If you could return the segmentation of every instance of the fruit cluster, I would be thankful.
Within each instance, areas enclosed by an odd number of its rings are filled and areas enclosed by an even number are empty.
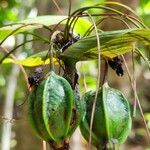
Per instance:
[[[82,134],[87,141],[89,140],[90,132],[90,128],[91,116],[93,104],[95,97],[96,91],[89,91],[80,99],[79,95],[74,91],[68,81],[62,77],[57,75],[52,71],[42,80],[39,84],[32,89],[29,96],[29,117],[31,125],[38,136],[49,143],[53,149],[65,149],[69,149],[69,140],[76,128],[80,125],[80,129]],[[92,144],[98,148],[103,149],[103,146],[109,143],[118,144],[123,143],[127,137],[130,131],[131,127],[131,123],[130,110],[128,102],[121,92],[115,89],[109,87],[106,82],[99,90],[96,101],[96,105],[93,122],[92,131]]]

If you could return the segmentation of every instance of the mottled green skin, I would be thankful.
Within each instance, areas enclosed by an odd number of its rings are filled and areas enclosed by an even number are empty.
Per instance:
[[[105,143],[110,142],[114,143],[119,144],[123,143],[126,139],[131,129],[131,121],[130,110],[128,102],[124,96],[121,92],[115,89],[111,88],[105,83],[101,89],[99,90],[94,117],[92,132],[92,143],[97,147],[104,144]],[[89,91],[84,95],[82,99],[85,101],[86,113],[85,113],[80,125],[81,132],[84,137],[88,142],[89,140],[89,130],[92,107],[95,96],[95,91]]]
[[[71,137],[75,130],[79,125],[83,117],[85,110],[83,101],[81,100],[79,95],[74,92],[74,108],[73,108],[75,111],[75,115],[73,111],[72,116],[72,118],[74,123],[72,124],[74,125],[71,125],[68,132],[68,136]]]
[[[63,142],[69,138],[70,138],[73,133],[79,124],[83,116],[83,106],[80,100],[80,97],[76,95],[76,94],[72,89],[70,85],[66,79],[57,75],[53,72],[50,72],[46,80],[42,81],[37,87],[34,87],[29,96],[29,119],[32,127],[38,136],[44,140],[48,142],[53,144],[53,146],[60,147]],[[71,125],[72,120],[74,116],[73,110],[76,110],[76,113],[75,120],[72,121],[75,122]]]
[[[29,97],[28,110],[29,120],[32,127],[35,132],[38,136],[46,141],[51,141],[52,139],[49,135],[47,131],[46,127],[44,123],[42,112],[42,105],[43,97],[42,97],[44,89],[45,81],[41,82],[40,86],[37,86],[39,87],[33,89],[30,93]]]
[[[73,103],[74,101],[73,96],[73,92],[71,87],[67,80],[57,75],[53,72],[52,72],[48,75],[47,79],[40,83],[40,85],[32,90],[29,97],[29,116],[32,127],[41,138],[49,142],[54,142],[58,143],[60,142],[67,137],[68,129],[69,131],[70,122],[72,115]]]

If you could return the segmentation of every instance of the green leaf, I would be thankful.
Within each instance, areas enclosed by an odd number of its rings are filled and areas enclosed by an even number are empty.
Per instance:
[[[30,58],[28,58],[21,60],[15,60],[10,58],[6,58],[3,62],[3,64],[12,63],[25,66],[29,67],[33,66],[32,67],[40,65],[43,63],[42,59],[40,57],[34,58],[28,57]]]
[[[22,59],[17,59],[7,58],[3,60],[2,64],[6,64],[13,63],[15,64],[24,66],[29,67],[34,67],[45,64],[46,65],[50,63],[49,58],[45,59],[47,58],[45,58],[48,52],[48,50],[44,50],[41,52],[39,52],[26,58]],[[57,62],[56,57],[53,58],[53,62],[56,66],[58,64],[58,60]]]
[[[13,35],[21,32],[35,29],[42,28],[43,24],[44,25],[46,26],[56,24],[62,20],[68,17],[64,16],[37,16],[39,17],[31,18],[15,23],[14,25],[10,25],[5,27],[0,28],[0,40],[2,40],[13,31],[17,29],[19,29],[14,33],[13,34]],[[30,25],[31,24],[33,25]]]
[[[112,58],[126,53],[132,51],[132,48],[133,42],[141,43],[141,42],[146,45],[150,45],[150,30],[148,29],[126,29],[128,30],[111,31],[100,33],[99,35],[101,47],[101,56],[105,58]],[[96,36],[90,36],[81,39],[77,42],[68,47],[61,56],[64,57],[71,58],[72,61],[81,61],[86,60],[97,59],[98,54],[97,47],[97,41]],[[14,63],[32,67],[35,66],[41,65],[45,62],[43,62],[43,57],[44,59],[48,51],[42,51],[42,52],[35,54],[24,60],[17,60],[17,61],[9,59],[4,59],[6,60],[2,63]],[[49,63],[48,61],[47,59],[47,63]]]
[[[44,60],[46,61],[42,60],[42,58],[40,57],[30,57],[20,60],[15,60],[11,58],[6,58],[3,62],[3,64],[13,63],[18,65],[22,65],[28,67],[33,67],[38,66],[44,64],[49,64],[49,59]],[[54,63],[54,64],[58,64],[55,58],[53,59]]]
[[[99,33],[101,52],[102,57],[108,58],[112,58],[126,53],[132,50],[132,46],[133,42],[141,42],[146,45],[149,45],[150,43],[150,30],[148,29],[125,29],[127,30],[109,31]],[[97,45],[97,41],[96,36],[91,36],[83,38],[69,47],[68,47],[63,54],[64,57],[69,57],[78,61],[93,59],[97,59],[98,55]]]
[[[17,24],[7,26],[0,28],[0,40],[6,39],[4,38],[7,37],[12,31],[17,30],[17,31],[12,34],[14,35],[21,32],[25,31],[32,30],[36,29],[41,28],[44,26],[42,25],[49,26],[54,25],[59,23],[61,21],[65,19],[67,19],[68,16],[51,15],[46,15],[48,16],[38,16],[34,18],[30,18],[16,23]],[[83,18],[79,18],[77,22],[76,21],[75,30],[78,34],[79,32],[81,36],[84,34],[91,25],[91,24],[88,20]],[[65,21],[61,22],[64,24],[67,22]]]
[[[82,37],[85,33],[90,27],[92,25],[91,22],[86,19],[82,18],[79,18],[76,23],[76,24],[74,28],[75,32],[78,34]]]

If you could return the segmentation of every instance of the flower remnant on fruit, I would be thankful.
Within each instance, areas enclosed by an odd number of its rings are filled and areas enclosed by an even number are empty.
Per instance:
[[[35,69],[34,73],[29,76],[28,79],[28,80],[30,87],[34,86],[38,86],[39,84],[42,79],[43,73],[43,69],[40,67],[39,67]]]

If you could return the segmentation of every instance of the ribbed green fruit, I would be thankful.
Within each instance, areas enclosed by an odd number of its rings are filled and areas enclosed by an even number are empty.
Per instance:
[[[92,144],[96,146],[97,147],[103,146],[105,144],[109,142],[117,144],[119,144],[123,143],[126,139],[131,129],[131,121],[130,110],[128,102],[124,96],[120,91],[113,88],[110,88],[106,82],[99,90],[97,99],[96,104],[92,129]],[[93,103],[95,96],[96,91],[88,91],[82,98],[82,100],[85,101],[86,113],[85,113],[80,125],[80,129],[83,136],[87,141],[89,141],[90,129],[91,111],[92,112]]]
[[[63,146],[64,141],[66,141],[72,134],[79,124],[83,115],[82,107],[80,104],[80,100],[73,91],[68,81],[62,77],[57,75],[53,72],[50,72],[46,79],[41,82],[38,86],[32,89],[29,96],[29,117],[30,123],[33,129],[38,136],[42,139],[50,143],[52,143],[53,147],[59,147]],[[79,112],[75,114],[74,113],[74,112]],[[75,116],[76,114],[76,117],[72,117]]]
[[[75,130],[79,125],[83,117],[85,110],[84,106],[83,101],[82,102],[79,96],[79,95],[74,92],[74,108],[72,110],[72,119],[70,124],[70,128],[68,132],[68,136],[71,137],[71,136],[74,132]]]

